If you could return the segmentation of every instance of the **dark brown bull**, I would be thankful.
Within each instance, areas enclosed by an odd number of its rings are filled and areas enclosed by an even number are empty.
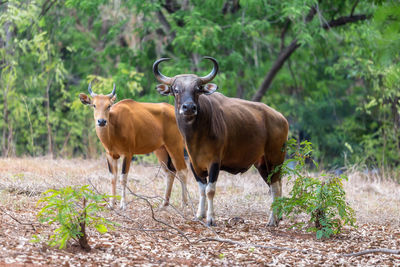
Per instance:
[[[156,61],[153,66],[153,71],[158,81],[163,83],[157,86],[157,90],[163,95],[173,95],[175,99],[175,112],[179,129],[185,140],[191,162],[192,171],[199,185],[200,196],[197,217],[205,218],[205,195],[208,200],[207,225],[215,225],[213,201],[219,171],[223,170],[233,174],[246,172],[254,164],[264,180],[270,187],[273,201],[282,195],[282,185],[280,173],[276,172],[269,181],[268,177],[275,167],[283,163],[285,156],[284,146],[288,135],[288,123],[283,115],[263,103],[253,102],[235,98],[229,98],[219,93],[213,93],[218,89],[217,85],[209,83],[216,75],[218,71],[218,63],[214,58],[206,57],[214,63],[213,69],[207,76],[201,77],[191,74],[178,75],[172,78],[164,76],[158,69],[158,64],[169,59],[163,58]],[[277,226],[278,220],[272,211],[269,221],[269,226]]]

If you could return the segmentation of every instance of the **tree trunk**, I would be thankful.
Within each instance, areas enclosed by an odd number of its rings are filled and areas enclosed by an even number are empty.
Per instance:
[[[12,67],[8,71],[8,75],[7,83],[3,91],[3,109],[4,127],[2,135],[2,150],[3,156],[8,156],[10,151],[12,142],[13,142],[12,127],[11,123],[9,119],[8,99],[8,95],[10,88],[10,83]],[[10,48],[12,36],[12,31],[10,30],[11,22],[6,22],[4,26],[6,34],[5,46],[6,56],[7,57],[12,54],[12,49]],[[9,65],[6,58],[6,65]]]
[[[55,155],[54,155],[52,139],[52,133],[50,121],[50,99],[49,92],[51,85],[52,81],[51,79],[51,75],[49,72],[49,75],[46,88],[46,122],[47,130],[48,148],[48,153],[53,159]]]
[[[83,198],[83,211],[81,215],[80,230],[81,234],[79,237],[79,244],[83,250],[84,249],[86,251],[90,251],[91,249],[90,245],[88,243],[86,231],[86,222],[85,224],[86,217],[86,209],[85,211],[86,205],[86,198]]]

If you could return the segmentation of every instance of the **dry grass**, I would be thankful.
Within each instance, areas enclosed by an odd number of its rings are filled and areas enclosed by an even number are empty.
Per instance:
[[[232,244],[224,244],[213,242],[202,242],[190,245],[174,231],[152,220],[149,207],[142,201],[130,195],[128,209],[124,214],[125,218],[113,213],[107,215],[122,225],[117,231],[101,236],[92,232],[91,244],[95,249],[89,255],[79,251],[73,245],[63,251],[48,247],[44,244],[32,244],[28,242],[33,233],[28,226],[19,224],[8,215],[2,214],[0,224],[3,232],[0,236],[0,262],[39,263],[53,265],[65,264],[69,259],[73,259],[76,265],[142,264],[202,265],[237,264],[291,264],[295,262],[306,264],[400,264],[400,255],[371,255],[344,259],[336,255],[340,253],[348,253],[363,249],[385,247],[400,250],[400,185],[392,181],[368,176],[358,172],[348,173],[349,181],[345,183],[348,200],[356,212],[359,229],[350,231],[347,227],[339,237],[326,241],[319,241],[311,234],[289,228],[289,223],[284,221],[277,229],[266,227],[271,202],[268,187],[254,169],[244,174],[234,176],[221,171],[218,182],[215,203],[218,227],[210,229],[192,219],[193,213],[191,208],[155,212],[158,218],[180,229],[192,241],[205,237],[220,237],[248,243],[304,249],[311,253],[266,250],[261,248],[247,248]],[[0,204],[11,214],[25,222],[36,222],[35,215],[38,210],[36,203],[40,193],[49,188],[88,184],[89,179],[100,192],[109,193],[110,187],[110,177],[104,159],[95,160],[69,159],[52,160],[47,158],[22,158],[14,159],[0,159]],[[129,176],[128,186],[141,195],[154,197],[163,195],[164,182],[157,165],[146,166],[133,164]],[[196,209],[197,199],[197,184],[191,174],[188,180],[188,189]],[[174,185],[171,202],[175,206],[180,207],[180,183],[176,181]],[[154,207],[161,203],[161,197],[150,198]],[[47,227],[38,227],[37,231],[46,234],[51,230]],[[288,187],[284,182],[284,194],[288,193]],[[153,229],[149,232],[140,231],[139,228]]]

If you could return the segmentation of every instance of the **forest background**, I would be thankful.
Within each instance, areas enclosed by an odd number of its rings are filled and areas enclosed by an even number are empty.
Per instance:
[[[345,1],[301,0],[284,1],[276,0],[217,0],[213,1],[191,0],[81,0],[1,0],[0,6],[0,108],[3,114],[0,124],[0,153],[3,157],[26,156],[78,157],[91,158],[100,156],[103,150],[94,130],[92,110],[79,102],[78,93],[87,92],[88,83],[94,79],[93,88],[96,93],[110,93],[114,82],[117,87],[117,99],[131,98],[137,101],[173,103],[173,99],[159,95],[155,89],[157,83],[151,70],[153,62],[162,56],[174,59],[161,66],[164,74],[171,76],[183,73],[193,73],[204,75],[210,71],[212,65],[202,56],[213,56],[220,63],[220,72],[214,80],[220,92],[228,96],[263,102],[279,111],[290,121],[290,137],[313,142],[315,148],[314,157],[322,168],[335,170],[354,165],[399,179],[400,147],[400,5],[398,1],[360,0]]]

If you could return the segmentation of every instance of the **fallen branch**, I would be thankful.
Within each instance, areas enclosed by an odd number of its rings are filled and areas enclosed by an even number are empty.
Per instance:
[[[32,227],[33,231],[37,232],[36,231],[36,228],[35,228],[33,223],[26,223],[22,222],[12,215],[10,214],[2,208],[0,206],[0,209],[3,213],[7,215],[18,223],[22,225],[27,225]]]
[[[137,194],[136,194],[127,186],[128,191],[134,196],[140,199],[145,201],[148,205],[150,207],[152,219],[157,222],[173,229],[179,233],[184,239],[186,239],[189,244],[191,243],[191,242],[184,232],[177,228],[163,221],[156,218],[155,215],[152,205],[148,199]]]
[[[388,249],[383,248],[381,249],[371,249],[358,252],[345,254],[340,254],[340,256],[347,257],[359,256],[367,254],[376,253],[393,254],[400,254],[400,250]]]
[[[238,245],[245,247],[253,247],[262,248],[266,249],[283,251],[296,252],[300,252],[306,254],[310,253],[317,254],[321,254],[321,253],[304,250],[297,249],[285,247],[271,246],[266,246],[257,244],[245,243],[240,242],[228,239],[215,238],[211,238],[207,237],[208,238],[202,238],[192,243],[197,243],[207,241],[214,241],[223,243],[227,243],[231,244]]]

